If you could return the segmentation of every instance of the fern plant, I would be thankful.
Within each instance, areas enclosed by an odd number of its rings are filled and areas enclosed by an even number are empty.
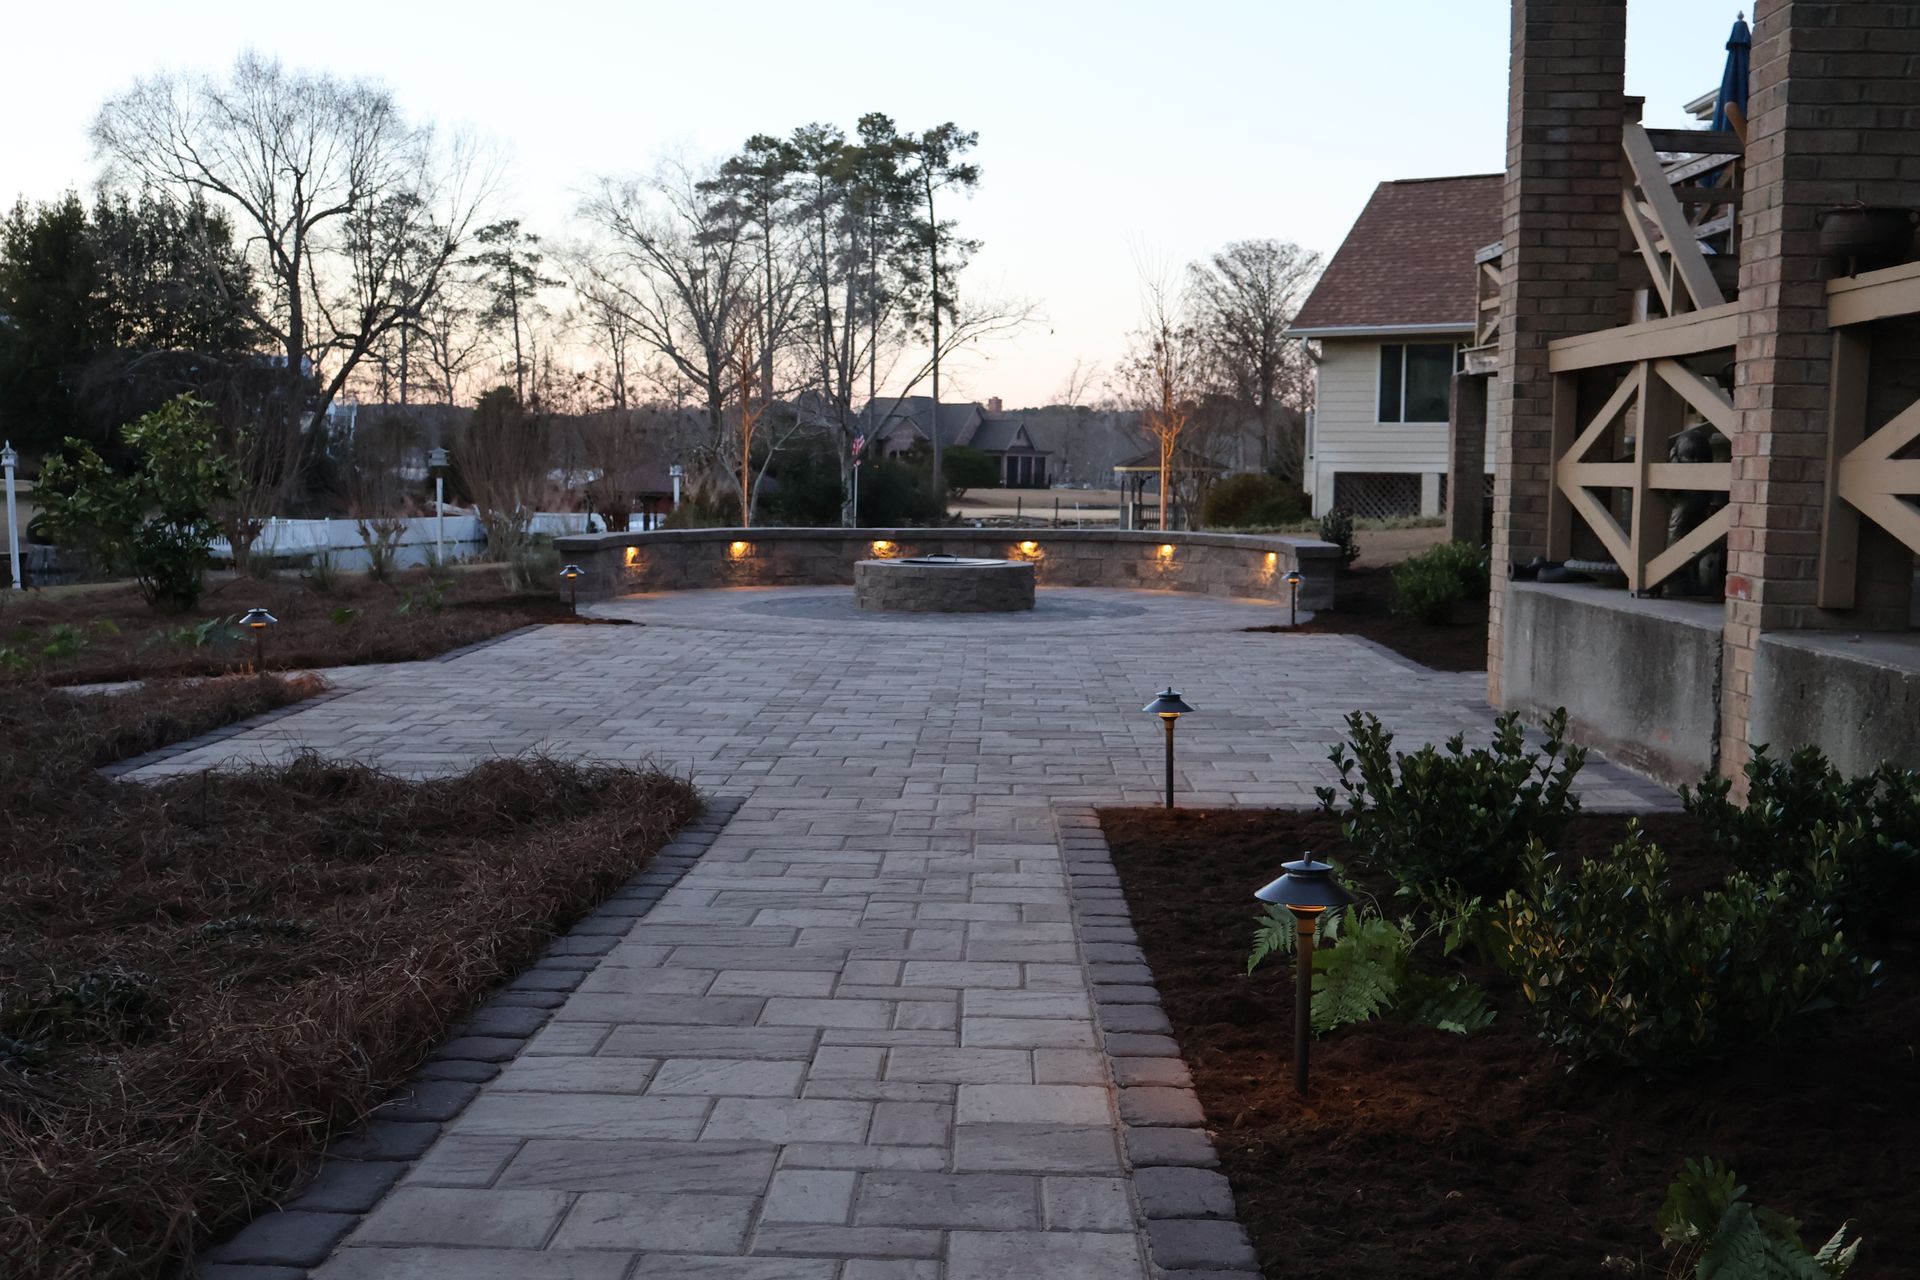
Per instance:
[[[1458,975],[1438,976],[1415,971],[1410,963],[1414,947],[1428,935],[1416,933],[1407,921],[1392,921],[1356,907],[1322,913],[1316,922],[1311,1012],[1311,1025],[1316,1035],[1376,1017],[1391,1010],[1408,1022],[1463,1034],[1486,1027],[1494,1018],[1483,991]],[[1247,972],[1272,955],[1294,953],[1296,927],[1290,912],[1270,906],[1258,922]]]
[[[1687,1160],[1670,1188],[1657,1222],[1663,1242],[1677,1251],[1669,1274],[1679,1280],[1837,1280],[1854,1264],[1861,1242],[1845,1240],[1851,1223],[1844,1223],[1816,1252],[1809,1253],[1800,1235],[1800,1222],[1744,1199],[1747,1190],[1730,1169],[1710,1158]]]

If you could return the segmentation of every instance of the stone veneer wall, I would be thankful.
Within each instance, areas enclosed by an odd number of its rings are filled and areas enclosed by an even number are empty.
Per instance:
[[[1286,602],[1286,573],[1297,568],[1304,576],[1299,603],[1302,611],[1332,607],[1341,555],[1335,545],[1302,537],[1064,529],[925,529],[737,528],[573,535],[555,539],[561,557],[583,569],[579,597],[591,599],[630,593],[743,586],[852,584],[854,563],[869,558],[936,554],[1033,561],[1039,586],[1163,589]]]

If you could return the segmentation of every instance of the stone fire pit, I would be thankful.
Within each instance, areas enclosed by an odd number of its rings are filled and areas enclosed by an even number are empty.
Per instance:
[[[937,556],[859,560],[854,567],[855,602],[860,608],[881,611],[912,612],[1013,612],[1035,608],[1035,567],[1031,562]]]

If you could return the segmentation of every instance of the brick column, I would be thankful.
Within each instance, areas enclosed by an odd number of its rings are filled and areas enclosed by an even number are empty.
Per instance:
[[[1480,545],[1484,539],[1486,502],[1484,483],[1488,394],[1488,376],[1462,372],[1454,375],[1449,420],[1448,482],[1446,515],[1449,540]]]
[[[1555,339],[1614,326],[1619,317],[1621,133],[1624,116],[1625,0],[1513,0],[1499,373],[1500,427],[1496,447],[1492,607],[1489,643],[1489,699],[1500,705],[1502,631],[1509,562],[1529,560],[1546,549],[1546,503],[1551,481],[1552,383],[1547,364],[1547,344]]]
[[[1734,777],[1749,758],[1748,722],[1756,651],[1762,632],[1794,628],[1871,625],[1863,609],[1829,615],[1814,605],[1824,482],[1831,344],[1825,286],[1831,273],[1819,252],[1815,214],[1824,207],[1855,202],[1911,205],[1920,197],[1920,85],[1911,72],[1920,47],[1920,3],[1847,0],[1759,0],[1755,14],[1740,268],[1741,334],[1736,353],[1738,432],[1732,442],[1732,479],[1721,727],[1721,770]],[[1890,577],[1885,559],[1902,551],[1871,535],[1861,541],[1862,582]]]

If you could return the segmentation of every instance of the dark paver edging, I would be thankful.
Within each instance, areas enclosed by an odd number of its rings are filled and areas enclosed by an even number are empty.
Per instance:
[[[228,1240],[201,1253],[191,1274],[202,1280],[302,1280],[309,1268],[318,1266],[378,1203],[507,1061],[517,1056],[597,963],[653,908],[707,850],[744,802],[742,797],[708,797],[703,812],[680,830],[639,873],[564,934],[552,940],[544,954],[457,1026],[403,1088],[376,1109],[372,1119],[332,1143],[314,1180],[279,1208],[255,1218]]]
[[[268,724],[344,696],[353,690],[344,688],[328,688],[314,695],[141,755],[127,758],[101,767],[100,772],[109,777],[117,777],[253,731]]]
[[[1232,1194],[1204,1121],[1204,1115],[1132,925],[1130,911],[1093,804],[1055,804],[1054,815],[1069,882],[1072,912],[1093,995],[1098,1036],[1115,1084],[1126,1160],[1157,1273],[1186,1280],[1257,1280],[1260,1265],[1246,1232],[1236,1217]]]

